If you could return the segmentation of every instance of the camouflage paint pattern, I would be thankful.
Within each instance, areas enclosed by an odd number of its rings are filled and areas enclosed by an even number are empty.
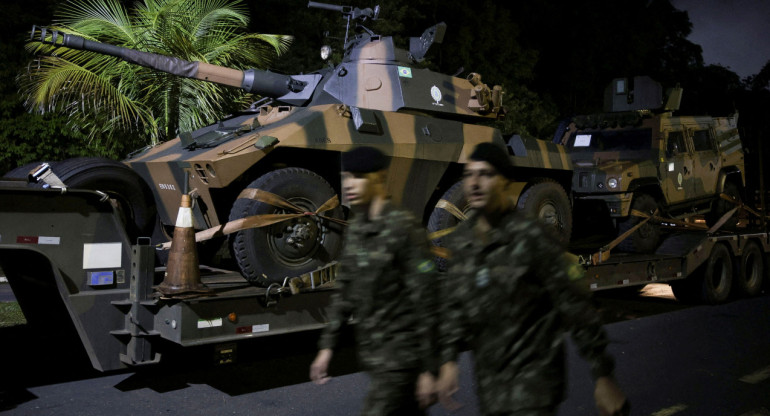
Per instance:
[[[346,234],[346,240],[328,312],[329,321],[319,340],[319,348],[335,348],[341,327],[353,317],[356,321],[355,338],[359,361],[373,379],[364,407],[363,415],[419,414],[414,397],[417,375],[424,371],[436,371],[435,356],[435,328],[437,311],[437,271],[428,247],[428,241],[424,229],[408,212],[395,208],[388,202],[379,218],[369,221],[354,217]]]
[[[478,395],[482,414],[508,414],[525,409],[553,407],[563,399],[565,384],[565,358],[563,333],[569,330],[582,356],[588,360],[594,377],[610,375],[614,366],[612,358],[605,353],[608,340],[598,315],[591,307],[588,293],[573,282],[583,277],[583,268],[564,252],[560,245],[550,239],[540,224],[526,218],[518,210],[506,213],[497,226],[482,235],[474,229],[478,216],[475,212],[445,239],[452,255],[441,293],[442,311],[439,327],[439,348],[442,362],[456,361],[461,343],[467,343],[474,355]]]
[[[563,147],[530,138],[515,138],[508,142],[491,122],[502,116],[502,90],[497,86],[489,88],[476,73],[466,79],[434,72],[417,66],[420,54],[395,47],[392,37],[361,33],[349,41],[342,61],[336,65],[308,74],[290,76],[252,69],[243,71],[132,50],[81,39],[71,35],[60,36],[56,46],[103,51],[124,60],[181,76],[240,88],[273,99],[266,104],[235,114],[219,123],[190,132],[182,132],[179,137],[129,156],[124,162],[143,178],[153,193],[161,223],[170,226],[175,218],[181,194],[192,191],[194,224],[197,230],[219,226],[233,219],[231,211],[241,191],[257,179],[285,167],[305,168],[320,176],[339,194],[340,153],[360,145],[377,147],[391,158],[388,192],[393,201],[423,220],[429,216],[441,195],[459,179],[460,167],[477,143],[490,142],[511,146],[511,160],[521,174],[519,181],[560,171],[566,186],[572,164]]]
[[[674,116],[669,112],[656,115],[641,116],[630,113],[605,114],[600,116],[575,118],[561,140],[569,149],[574,166],[572,189],[576,198],[580,199],[605,201],[613,218],[629,216],[634,191],[642,189],[662,198],[661,203],[666,207],[678,208],[680,212],[691,213],[697,208],[704,212],[723,189],[728,176],[741,190],[745,184],[743,151],[737,128],[737,117]],[[641,144],[635,148],[627,147],[620,140]],[[613,143],[610,149],[599,147],[604,143]],[[641,145],[643,135],[646,145]],[[614,180],[616,187],[610,186]]]

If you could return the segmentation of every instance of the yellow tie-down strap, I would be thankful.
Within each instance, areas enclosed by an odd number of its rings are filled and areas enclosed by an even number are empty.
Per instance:
[[[246,229],[263,227],[291,219],[306,216],[314,216],[343,225],[348,225],[347,221],[324,215],[321,213],[338,208],[340,199],[335,195],[315,210],[311,212],[304,210],[278,195],[258,189],[248,188],[239,194],[238,199],[251,199],[295,212],[283,214],[263,214],[246,217],[230,221],[225,224],[210,228],[196,233],[196,242],[205,241],[215,237],[231,234]],[[170,249],[171,241],[157,245],[161,249]]]

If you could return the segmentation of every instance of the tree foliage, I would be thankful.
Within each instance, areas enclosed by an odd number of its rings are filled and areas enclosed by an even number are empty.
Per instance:
[[[93,52],[56,47],[33,40],[26,47],[37,56],[20,80],[27,108],[43,113],[55,112],[64,115],[90,137],[103,137],[109,142],[122,140],[125,136],[138,136],[151,143],[173,137],[180,131],[192,130],[245,105],[252,99],[248,94],[226,87],[170,75],[124,62],[116,58]],[[80,36],[86,39],[184,59],[237,68],[263,67],[288,48],[291,36],[247,33],[248,12],[239,0],[144,0],[129,11],[118,0],[69,0],[58,10],[56,22],[51,29]]]

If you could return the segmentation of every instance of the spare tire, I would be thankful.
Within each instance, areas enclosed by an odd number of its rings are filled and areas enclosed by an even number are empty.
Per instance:
[[[304,216],[264,227],[245,229],[231,235],[231,249],[242,275],[250,282],[257,285],[266,286],[272,283],[281,283],[287,277],[294,277],[323,266],[337,259],[341,252],[343,226],[316,216]],[[280,196],[307,212],[313,212],[336,193],[325,179],[306,169],[292,167],[270,171],[249,184],[247,188],[263,190]],[[287,213],[282,209],[260,201],[242,198],[235,201],[229,216],[230,221],[255,215]],[[337,207],[323,214],[338,219],[343,219],[342,206]]]
[[[122,219],[130,241],[133,245],[138,237],[150,237],[156,222],[156,206],[150,189],[141,177],[126,165],[120,162],[104,158],[94,157],[79,157],[51,163],[52,170],[68,187],[100,191],[106,193],[114,202],[115,207]]]

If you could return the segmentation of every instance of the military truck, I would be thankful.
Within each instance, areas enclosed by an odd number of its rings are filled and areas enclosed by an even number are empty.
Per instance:
[[[556,133],[556,140],[567,147],[575,170],[571,186],[575,211],[598,212],[614,221],[618,234],[622,234],[640,221],[642,217],[632,215],[634,210],[661,217],[679,219],[702,214],[710,226],[735,205],[719,195],[724,194],[730,199],[740,201],[745,190],[744,155],[737,127],[737,114],[729,117],[691,116],[676,115],[682,95],[682,89],[678,86],[670,90],[664,103],[661,85],[646,76],[614,79],[605,91],[605,113],[574,117],[564,130]],[[660,242],[662,227],[654,220],[642,226],[618,247],[639,252],[653,252]],[[738,219],[734,217],[722,227],[734,227]]]
[[[431,45],[442,41],[446,25],[439,23],[410,40],[409,50],[396,47],[392,37],[375,34],[362,24],[378,18],[380,8],[362,9],[311,2],[307,6],[339,12],[346,19],[351,35],[345,39],[342,61],[310,73],[290,76],[256,69],[237,70],[119,47],[76,36],[55,28],[33,28],[33,42],[41,42],[50,54],[57,48],[69,48],[114,56],[121,60],[184,77],[231,86],[263,96],[267,100],[213,124],[128,156],[122,165],[99,159],[82,159],[52,163],[53,170],[66,184],[103,191],[114,199],[127,220],[130,238],[153,233],[157,243],[167,240],[183,193],[192,195],[195,227],[214,236],[210,251],[217,252],[227,243],[241,273],[254,284],[265,285],[332,263],[340,253],[346,210],[337,202],[340,192],[339,153],[361,145],[375,146],[391,157],[388,190],[393,200],[427,222],[435,210],[436,223],[453,221],[440,201],[445,193],[450,197],[460,176],[460,166],[478,142],[493,142],[509,148],[521,182],[514,196],[526,195],[519,204],[548,221],[567,242],[572,222],[566,190],[569,186],[572,165],[563,146],[530,138],[506,137],[492,123],[503,115],[501,86],[488,87],[475,72],[464,79],[418,67]],[[292,219],[268,224],[265,215],[308,213]],[[234,223],[249,226],[224,236]],[[276,206],[273,194],[290,203]]]

